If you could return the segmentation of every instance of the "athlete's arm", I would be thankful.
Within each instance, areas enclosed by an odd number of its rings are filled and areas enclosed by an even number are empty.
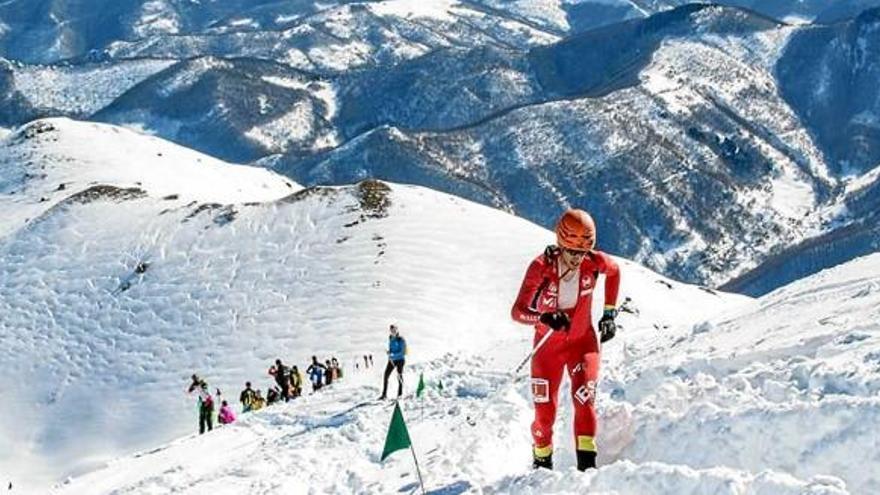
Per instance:
[[[523,281],[517,297],[511,310],[511,315],[513,320],[521,323],[534,325],[539,321],[540,315],[535,306],[535,303],[544,282],[543,273],[543,267],[538,258],[530,264]]]
[[[620,285],[620,270],[616,261],[609,255],[600,251],[594,251],[594,257],[598,265],[599,272],[604,274],[606,278],[605,283],[605,309],[615,309]]]

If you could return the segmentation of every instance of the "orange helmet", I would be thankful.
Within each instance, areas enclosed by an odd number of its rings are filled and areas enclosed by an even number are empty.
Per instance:
[[[560,247],[573,250],[586,251],[593,249],[596,239],[596,230],[594,221],[588,213],[579,209],[568,209],[560,218],[556,226],[557,244]]]

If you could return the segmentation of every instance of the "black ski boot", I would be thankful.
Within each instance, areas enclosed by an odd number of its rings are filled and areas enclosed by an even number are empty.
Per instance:
[[[579,450],[576,451],[577,457],[577,469],[580,471],[585,471],[588,469],[596,469],[596,461],[597,453],[590,451],[583,451]]]
[[[537,469],[541,468],[551,470],[553,469],[552,453],[549,455],[544,457],[538,456],[533,454],[533,468]]]

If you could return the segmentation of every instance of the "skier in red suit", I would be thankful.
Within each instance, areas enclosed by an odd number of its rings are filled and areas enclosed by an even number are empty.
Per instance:
[[[533,357],[531,363],[531,382],[535,411],[532,427],[534,467],[552,469],[553,446],[552,431],[556,414],[558,389],[566,368],[570,378],[574,413],[574,429],[578,470],[596,467],[596,443],[597,419],[594,401],[598,377],[600,343],[612,339],[616,331],[614,322],[620,278],[618,264],[608,255],[595,249],[596,232],[594,220],[584,210],[570,209],[561,216],[556,226],[557,246],[550,246],[529,265],[512,311],[514,321],[535,326],[534,346],[552,329],[553,333]],[[605,274],[604,311],[599,324],[598,339],[592,323],[591,312],[593,292],[599,274]]]

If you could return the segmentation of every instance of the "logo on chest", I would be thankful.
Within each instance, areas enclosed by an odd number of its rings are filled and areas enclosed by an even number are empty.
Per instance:
[[[559,286],[555,283],[550,283],[542,295],[540,303],[544,307],[555,307],[557,303],[558,294]]]

